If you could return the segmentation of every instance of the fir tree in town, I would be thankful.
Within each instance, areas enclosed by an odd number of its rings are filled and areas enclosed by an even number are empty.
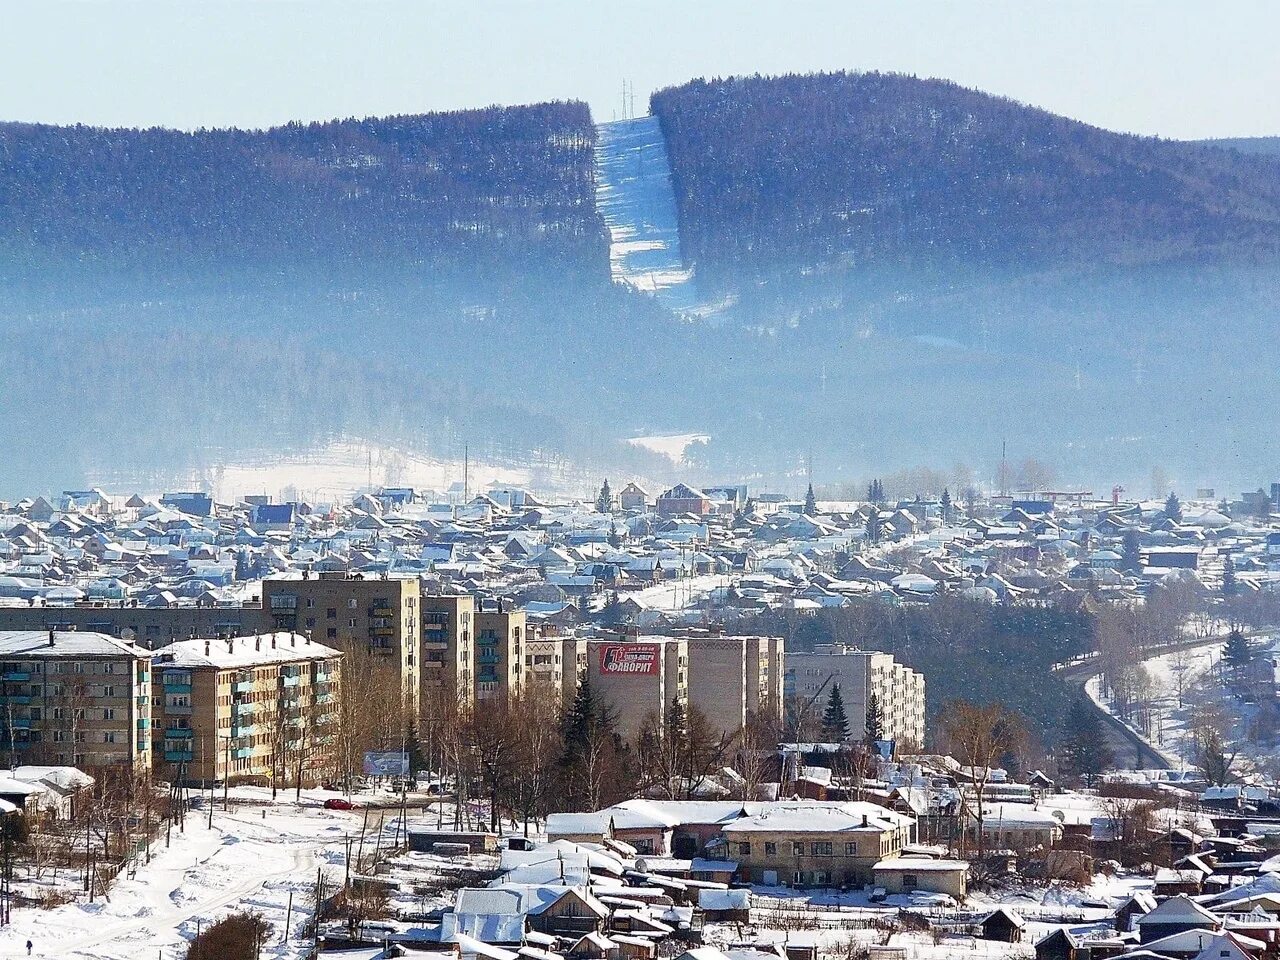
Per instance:
[[[814,516],[817,512],[817,508],[816,499],[812,483],[809,483],[804,503],[804,513],[808,516]]]
[[[613,497],[607,477],[604,481],[596,500],[596,508],[598,512],[603,513],[611,512]]]
[[[1272,510],[1272,502],[1264,489],[1259,488],[1256,495],[1257,505],[1257,518],[1260,522],[1265,523],[1269,521]]]
[[[877,695],[873,692],[868,700],[865,718],[865,738],[869,745],[876,741],[884,739],[883,720],[882,709]]]
[[[822,735],[826,741],[836,743],[844,743],[849,737],[849,725],[839,686],[835,683],[832,687],[822,719]]]
[[[1171,491],[1166,499],[1164,511],[1166,517],[1176,522],[1182,522],[1183,515],[1181,502],[1176,493]]]
[[[1227,552],[1223,564],[1221,591],[1222,595],[1227,598],[1234,597],[1238,591],[1238,585],[1236,577],[1234,562],[1232,555]]]
[[[1129,572],[1136,573],[1141,571],[1141,563],[1140,542],[1138,532],[1131,528],[1124,531],[1122,542],[1122,570]]]
[[[944,488],[941,497],[940,503],[941,513],[943,521],[949,523],[951,519],[952,511],[952,499],[948,488]]]
[[[1223,651],[1223,660],[1234,676],[1252,660],[1253,653],[1242,631],[1238,627],[1232,629],[1229,633]]]
[[[236,556],[234,576],[235,580],[240,581],[248,580],[252,578],[252,571],[247,550],[241,549]]]
[[[1096,711],[1082,699],[1077,699],[1073,704],[1066,718],[1060,765],[1063,773],[1073,776],[1092,777],[1099,775],[1112,765],[1114,758],[1108,745],[1102,725]]]
[[[866,524],[866,539],[868,543],[878,543],[880,539],[880,520],[878,511],[873,508],[868,516]]]

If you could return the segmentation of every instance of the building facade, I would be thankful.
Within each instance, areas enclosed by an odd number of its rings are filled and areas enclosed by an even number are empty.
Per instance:
[[[689,691],[690,706],[698,709],[717,730],[732,734],[741,730],[750,715],[755,714],[776,721],[781,721],[783,708],[782,639],[756,636],[730,636],[691,630],[688,635]]]
[[[471,595],[425,595],[421,597],[422,649],[420,668],[423,723],[458,708],[469,707],[475,699],[475,657],[473,643],[475,604]]]
[[[480,701],[500,701],[508,703],[521,692],[524,673],[523,651],[527,626],[525,611],[505,608],[500,605],[497,610],[478,610],[475,614],[475,700]]]
[[[883,738],[896,741],[900,748],[918,748],[923,745],[925,734],[925,682],[923,676],[896,661],[890,654],[838,645],[819,645],[812,653],[785,653],[786,675],[786,697],[794,699],[797,708],[820,715],[832,687],[839,686],[850,728],[850,738],[856,740],[865,738],[867,706],[874,694],[880,711]]]
[[[268,779],[281,784],[312,784],[334,768],[342,652],[294,633],[272,633],[223,639],[181,641],[155,652],[153,662],[157,683],[153,689],[155,770],[163,780],[205,783],[221,782],[229,777]]]
[[[651,636],[621,636],[616,639],[592,639],[587,642],[587,673],[594,692],[610,705],[616,714],[617,731],[623,738],[634,742],[647,718],[652,715],[660,718],[675,699],[687,708],[689,700],[688,641],[681,637]]]
[[[10,765],[29,764],[69,765],[91,770],[110,768],[144,772],[151,768],[151,686],[150,653],[134,644],[96,632],[0,631],[0,750],[8,750]]]

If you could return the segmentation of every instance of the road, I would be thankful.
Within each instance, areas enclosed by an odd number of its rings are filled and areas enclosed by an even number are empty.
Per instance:
[[[1077,693],[1098,715],[1102,722],[1107,747],[1111,752],[1117,769],[1160,769],[1179,768],[1182,764],[1175,758],[1169,757],[1145,742],[1125,724],[1096,705],[1085,689],[1087,682],[1099,673],[1094,660],[1086,660],[1063,667],[1059,672],[1063,679],[1077,689]],[[1225,643],[1223,637],[1215,636],[1162,647],[1152,656],[1161,656],[1180,650],[1186,650]]]

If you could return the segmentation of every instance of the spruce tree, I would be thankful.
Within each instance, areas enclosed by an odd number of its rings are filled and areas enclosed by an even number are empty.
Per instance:
[[[949,523],[951,519],[952,509],[952,499],[948,488],[944,488],[941,497],[941,513],[943,521]]]
[[[804,503],[804,511],[805,515],[812,516],[816,515],[817,511],[816,499],[813,488],[812,483],[809,483]]]
[[[1264,489],[1259,488],[1257,492],[1257,519],[1263,523],[1267,523],[1270,518],[1272,505],[1268,495]]]
[[[1183,516],[1181,503],[1176,493],[1171,491],[1166,499],[1164,511],[1166,517],[1176,522],[1182,522]]]
[[[884,739],[883,722],[883,715],[878,696],[873,692],[868,700],[865,718],[865,738],[869,745]]]
[[[1238,585],[1235,572],[1234,562],[1231,554],[1227,553],[1224,559],[1223,568],[1221,590],[1222,595],[1227,598],[1234,597],[1238,591]]]
[[[1131,528],[1126,530],[1123,536],[1122,557],[1122,569],[1128,572],[1136,573],[1141,571],[1141,559],[1139,535],[1137,531]]]
[[[866,539],[868,543],[874,544],[879,542],[880,538],[880,523],[878,511],[873,506],[873,508],[867,519],[866,528]]]
[[[1079,699],[1074,702],[1066,718],[1065,733],[1062,748],[1062,772],[1074,776],[1091,777],[1101,774],[1113,764],[1114,758],[1107,744],[1102,724],[1094,708]]]
[[[596,508],[598,512],[603,513],[611,512],[613,498],[608,479],[606,478],[601,488],[596,501]]]
[[[849,732],[848,720],[839,687],[836,683],[832,687],[823,716],[822,727],[822,733],[826,741],[836,743],[843,743],[848,740]]]
[[[1223,659],[1234,675],[1252,660],[1253,653],[1246,638],[1239,628],[1233,628],[1229,633],[1223,651]]]

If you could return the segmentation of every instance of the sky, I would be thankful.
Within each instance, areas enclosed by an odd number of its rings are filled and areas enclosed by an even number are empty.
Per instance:
[[[585,99],[599,121],[620,115],[623,79],[633,84],[640,114],[649,91],[697,76],[843,69],[896,71],[949,79],[1112,129],[1177,138],[1280,135],[1280,61],[1274,46],[1280,31],[1280,2],[1233,0],[991,0],[681,0],[572,0],[347,0],[336,2],[297,0],[0,0],[0,120],[123,126],[260,127],[286,122],[564,99]]]

